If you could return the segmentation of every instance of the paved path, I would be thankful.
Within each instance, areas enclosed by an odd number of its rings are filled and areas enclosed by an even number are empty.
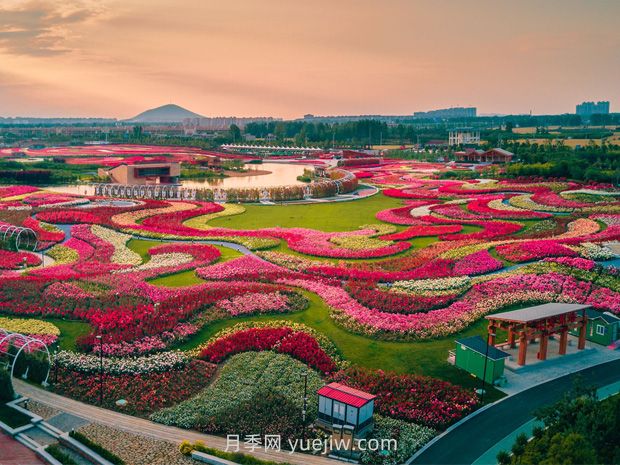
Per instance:
[[[5,465],[42,465],[46,463],[38,457],[34,452],[6,434],[0,431],[0,464]]]
[[[59,410],[81,417],[90,421],[132,433],[178,444],[184,440],[196,441],[201,440],[208,446],[222,450],[226,449],[226,439],[218,436],[208,435],[188,430],[163,425],[139,418],[100,408],[58,395],[33,386],[15,378],[13,382],[16,390],[19,394]],[[251,454],[261,459],[300,465],[334,465],[334,461],[326,458],[297,453],[291,454],[284,452],[257,450]]]
[[[554,403],[572,388],[575,379],[580,376],[586,385],[603,386],[620,381],[620,359],[572,373],[537,386],[499,401],[447,433],[419,455],[412,463],[433,465],[464,464],[468,465],[473,463],[488,450],[512,432],[522,426],[533,418],[533,412],[542,406]]]

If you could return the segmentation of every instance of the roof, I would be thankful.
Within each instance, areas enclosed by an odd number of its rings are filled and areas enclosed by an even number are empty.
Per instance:
[[[506,358],[510,356],[510,354],[500,350],[493,346],[488,344],[479,336],[473,336],[467,338],[456,340],[456,343],[464,346],[482,355],[486,355],[488,348],[488,358],[491,360],[500,360]]]
[[[511,152],[501,148],[493,148],[491,149],[490,149],[486,152],[495,152],[503,155],[512,157],[514,154]]]
[[[376,396],[344,385],[339,383],[334,382],[320,388],[317,393],[322,396],[359,408],[376,398]]]
[[[620,322],[620,318],[608,312],[599,312],[592,309],[588,309],[586,313],[589,319],[601,319],[606,322],[604,323],[611,324],[616,322]]]
[[[533,322],[581,310],[590,308],[590,305],[559,303],[550,303],[546,304],[529,307],[517,310],[494,314],[486,316],[487,319],[522,323]]]

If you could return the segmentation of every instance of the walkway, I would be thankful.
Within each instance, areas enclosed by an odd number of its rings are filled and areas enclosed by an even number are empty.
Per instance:
[[[620,360],[614,360],[555,379],[501,400],[472,415],[469,419],[449,430],[433,442],[409,463],[433,465],[472,464],[487,451],[511,433],[533,419],[534,412],[539,408],[557,401],[572,388],[575,380],[580,377],[586,385],[605,386],[620,381]]]
[[[1,432],[0,433],[0,464],[5,465],[43,465],[44,463],[34,452],[6,434]]]
[[[188,430],[163,425],[139,418],[100,408],[58,395],[33,386],[18,379],[14,379],[15,390],[21,395],[73,415],[86,419],[91,422],[97,423],[132,433],[151,437],[155,439],[179,444],[184,440],[194,441],[201,440],[208,446],[222,450],[226,449],[226,439],[218,436],[208,435]],[[256,450],[251,454],[261,459],[300,465],[334,465],[334,461],[327,458],[297,453],[291,454],[287,452]]]

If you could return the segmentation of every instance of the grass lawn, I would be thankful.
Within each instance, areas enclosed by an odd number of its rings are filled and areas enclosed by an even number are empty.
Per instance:
[[[6,424],[10,427],[15,429],[16,428],[30,423],[30,418],[26,415],[14,409],[3,404],[0,404],[0,421]]]
[[[60,331],[60,335],[58,341],[58,346],[60,350],[77,351],[76,343],[76,339],[81,336],[88,334],[91,330],[91,328],[89,324],[83,321],[73,320],[66,320],[58,318],[36,318],[51,323],[57,327]],[[10,315],[10,319],[22,319],[22,318],[16,316]],[[25,319],[29,319],[33,317],[26,317]]]
[[[381,210],[403,206],[403,202],[397,199],[378,194],[367,198],[352,201],[311,204],[273,205],[247,205],[245,214],[217,218],[210,221],[209,226],[237,229],[254,229],[274,227],[278,226],[290,228],[295,227],[306,227],[328,232],[358,230],[360,225],[383,223],[375,218],[375,214]]]
[[[184,350],[194,348],[206,341],[219,331],[242,321],[263,321],[283,319],[305,324],[324,334],[334,342],[344,357],[354,364],[370,368],[387,370],[402,373],[414,373],[437,377],[470,388],[478,388],[480,381],[447,363],[448,350],[454,349],[454,340],[463,336],[484,335],[486,328],[485,321],[481,320],[463,332],[441,339],[423,342],[393,342],[377,340],[351,333],[336,325],[329,315],[329,309],[319,296],[313,293],[302,291],[310,303],[309,308],[301,312],[285,315],[264,315],[219,321],[205,327],[195,336],[179,347]],[[501,393],[493,389],[488,397],[490,401],[502,397]]]
[[[137,239],[130,239],[127,243],[127,247],[131,250],[138,254],[143,259],[143,263],[147,263],[151,257],[148,252],[150,248],[167,243],[165,242],[151,240]]]
[[[62,350],[77,351],[76,343],[76,339],[81,336],[88,334],[91,330],[90,326],[87,322],[72,320],[66,320],[55,318],[45,318],[44,320],[53,324],[59,328],[61,333],[59,337],[58,344],[59,349]]]

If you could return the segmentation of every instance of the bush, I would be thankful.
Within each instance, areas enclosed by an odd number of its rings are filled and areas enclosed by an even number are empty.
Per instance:
[[[242,465],[290,465],[287,463],[281,463],[263,460],[238,452],[226,452],[205,446],[202,441],[197,441],[193,444],[188,441],[183,441],[180,446],[180,452],[184,455],[189,456],[192,451],[196,451],[201,452]]]
[[[62,449],[58,444],[53,444],[48,446],[45,450],[53,457],[64,465],[78,465],[78,463],[70,456],[65,452]]]
[[[21,377],[27,373],[28,379],[36,383],[42,383],[46,378],[49,368],[49,363],[46,355],[42,352],[37,352],[29,353],[24,350],[14,362],[14,377]],[[14,355],[19,351],[12,345],[8,352]]]
[[[303,427],[299,408],[289,399],[284,395],[268,390],[256,392],[251,398],[220,412],[216,415],[205,418],[206,424],[198,425],[198,429],[216,433],[222,432],[238,434],[242,437],[260,433],[261,437],[265,435],[278,435],[282,438],[283,444],[288,444],[289,439],[293,440],[300,436]]]
[[[14,399],[15,395],[12,385],[10,377],[10,373],[4,368],[0,368],[0,402],[5,403],[10,401]]]
[[[86,446],[98,454],[105,459],[112,463],[116,465],[124,465],[125,463],[122,459],[95,442],[94,442],[87,437],[81,433],[73,431],[68,435]]]

